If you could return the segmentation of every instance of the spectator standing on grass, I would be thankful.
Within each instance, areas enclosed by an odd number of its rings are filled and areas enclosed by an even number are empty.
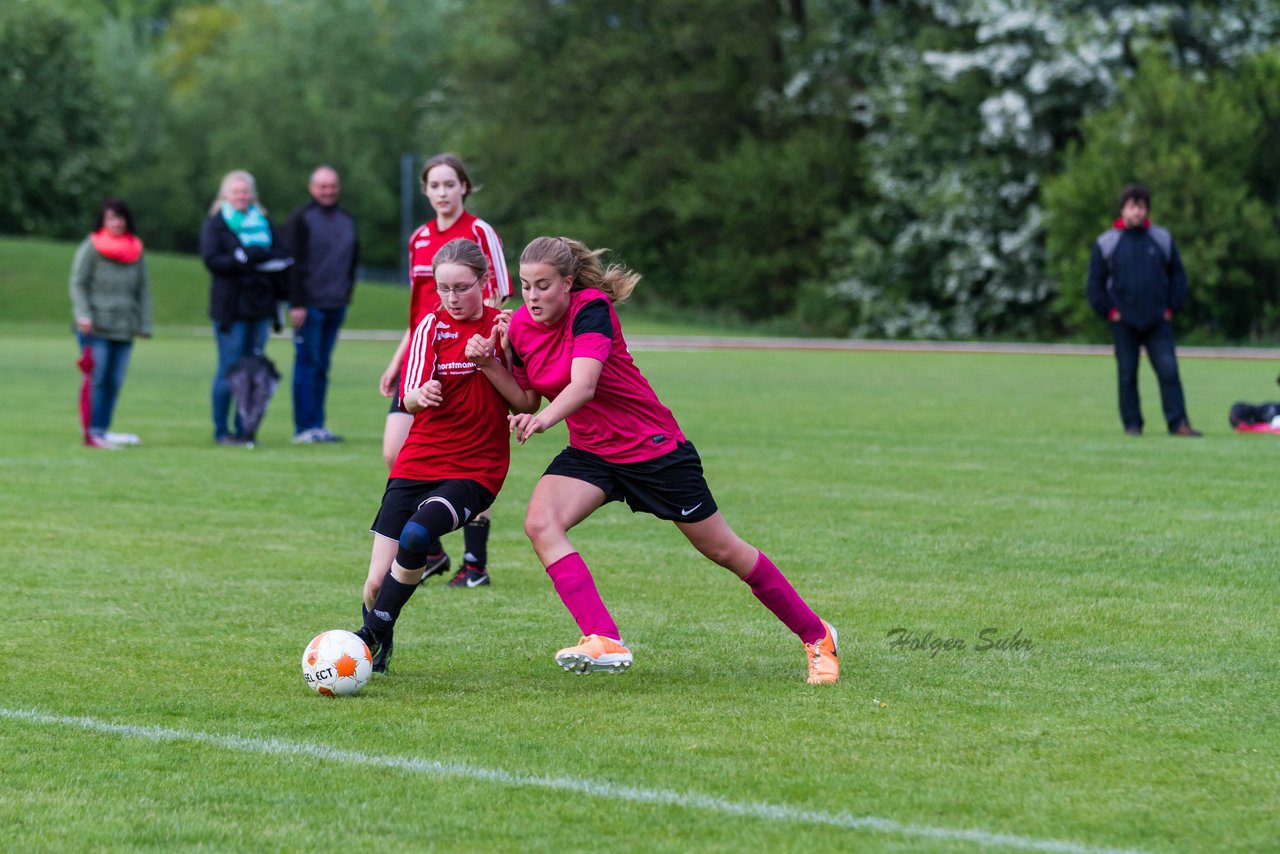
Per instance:
[[[1172,318],[1185,307],[1188,291],[1187,277],[1177,248],[1169,231],[1149,221],[1151,198],[1148,189],[1139,183],[1124,187],[1118,201],[1119,215],[1112,227],[1095,241],[1091,255],[1086,290],[1091,309],[1110,324],[1117,367],[1119,412],[1126,435],[1141,436],[1143,425],[1137,379],[1141,348],[1145,348],[1158,380],[1168,434],[1192,438],[1203,435],[1189,424],[1177,363]]]
[[[404,368],[403,405],[413,414],[410,432],[391,470],[382,502],[373,524],[374,544],[363,599],[363,624],[357,632],[372,651],[374,671],[385,671],[392,651],[394,625],[440,548],[439,537],[467,524],[492,504],[504,481],[509,465],[510,437],[505,416],[510,410],[495,388],[465,356],[466,347],[475,336],[485,340],[505,317],[499,309],[485,304],[482,285],[489,273],[489,261],[480,246],[466,238],[449,241],[432,258],[441,305],[426,313],[414,331]]]
[[[287,278],[281,274],[292,262],[282,240],[258,201],[255,179],[248,171],[234,170],[224,176],[201,233],[200,247],[203,260],[211,275],[209,311],[217,347],[217,367],[210,392],[215,443],[226,445],[248,445],[250,441],[238,413],[234,417],[234,431],[228,426],[233,397],[227,375],[232,366],[244,356],[263,355],[271,327],[280,328],[276,302],[287,297]]]
[[[510,296],[511,288],[500,239],[492,227],[466,210],[465,203],[474,188],[465,166],[456,155],[444,153],[430,158],[421,172],[420,185],[436,215],[417,229],[410,238],[408,259],[411,287],[408,326],[400,344],[380,379],[380,393],[392,399],[384,430],[383,445],[384,461],[390,471],[414,421],[399,400],[402,371],[412,334],[425,315],[441,305],[433,270],[433,258],[442,247],[454,239],[467,239],[479,245],[490,265],[482,283],[484,305],[497,308]],[[486,562],[490,516],[487,510],[464,527],[464,563],[448,584],[455,588],[475,588],[491,584]],[[431,554],[423,579],[447,572],[451,561],[441,545],[439,552]],[[392,553],[385,554],[388,566]]]
[[[808,683],[834,683],[838,678],[837,631],[814,613],[769,558],[734,532],[723,517],[704,478],[700,457],[632,360],[613,304],[625,301],[641,277],[622,265],[603,266],[599,257],[605,250],[590,250],[580,242],[560,237],[538,237],[525,248],[519,263],[524,305],[513,313],[507,330],[514,373],[497,356],[503,352],[501,326],[489,339],[473,338],[466,350],[516,413],[507,419],[520,444],[565,420],[570,444],[551,462],[529,498],[525,529],[560,598],[581,630],[581,642],[556,653],[556,661],[565,671],[621,673],[631,666],[632,656],[597,591],[592,574],[566,533],[609,501],[625,501],[631,509],[671,521],[701,554],[742,578],[759,601],[800,638],[808,657]],[[543,397],[551,402],[538,412]]]
[[[112,197],[101,202],[93,231],[77,248],[69,278],[74,326],[81,352],[79,365],[85,377],[79,400],[85,446],[108,450],[141,441],[135,434],[109,431],[118,396],[127,370],[135,337],[150,338],[152,330],[152,305],[143,244],[136,235],[132,212],[124,200]]]
[[[294,332],[295,356],[292,390],[295,443],[337,442],[342,439],[328,430],[325,423],[325,406],[332,356],[354,289],[359,258],[359,246],[354,218],[338,204],[341,190],[339,174],[330,166],[319,166],[310,176],[308,188],[312,201],[294,211],[285,225],[286,241],[294,261],[290,272],[289,319]]]

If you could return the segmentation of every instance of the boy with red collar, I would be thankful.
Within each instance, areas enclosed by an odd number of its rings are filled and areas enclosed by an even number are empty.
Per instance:
[[[1125,432],[1133,436],[1142,435],[1143,423],[1137,381],[1140,350],[1145,348],[1158,379],[1166,425],[1171,436],[1197,437],[1202,434],[1190,427],[1176,360],[1172,317],[1184,307],[1188,290],[1186,274],[1176,246],[1168,230],[1152,223],[1148,217],[1151,201],[1149,190],[1139,183],[1126,186],[1119,196],[1119,215],[1112,227],[1094,242],[1086,287],[1088,302],[1097,315],[1109,322],[1115,347],[1120,415]]]

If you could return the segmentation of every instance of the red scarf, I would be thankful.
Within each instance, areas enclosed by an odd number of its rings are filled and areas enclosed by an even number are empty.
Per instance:
[[[1127,227],[1123,218],[1117,218],[1113,224],[1113,228],[1126,231]],[[1149,229],[1151,225],[1150,218],[1145,218],[1140,228]]]
[[[140,239],[132,233],[128,233],[118,236],[113,234],[104,227],[91,234],[91,239],[94,247],[104,258],[123,264],[133,264],[139,260],[143,251],[143,245]]]

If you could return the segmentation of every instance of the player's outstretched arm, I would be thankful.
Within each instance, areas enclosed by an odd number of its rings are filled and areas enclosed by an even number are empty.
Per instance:
[[[603,362],[589,357],[577,357],[572,360],[570,382],[545,409],[535,414],[522,414],[509,417],[511,432],[515,433],[518,441],[522,444],[533,434],[543,432],[566,418],[586,404],[594,397],[596,386],[603,368]]]
[[[411,339],[411,330],[406,330],[388,366],[379,379],[379,390],[383,397],[390,397],[395,393],[399,380],[400,370]]]

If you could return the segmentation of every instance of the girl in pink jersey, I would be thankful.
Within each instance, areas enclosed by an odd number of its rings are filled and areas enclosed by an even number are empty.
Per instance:
[[[428,568],[431,556],[441,551],[439,537],[469,523],[492,504],[508,471],[510,439],[505,401],[464,354],[470,339],[492,335],[504,313],[484,303],[482,285],[489,271],[488,260],[479,246],[466,238],[449,241],[434,257],[435,285],[443,305],[423,317],[412,335],[404,368],[404,407],[413,414],[412,426],[390,472],[381,507],[372,526],[374,544],[364,594],[364,622],[357,632],[371,649],[375,671],[385,671],[391,653],[395,621]]]
[[[413,422],[411,415],[399,403],[401,375],[412,333],[426,314],[440,306],[433,269],[433,258],[442,247],[453,239],[467,239],[479,244],[489,263],[489,271],[481,285],[485,304],[497,308],[510,296],[511,288],[500,239],[492,227],[466,210],[465,203],[473,188],[468,172],[458,156],[446,153],[431,157],[425,164],[420,177],[422,191],[437,214],[417,229],[410,238],[408,260],[411,286],[409,324],[400,344],[380,379],[380,392],[393,400],[384,427],[383,452],[388,471],[392,468]],[[464,528],[465,562],[449,585],[459,589],[487,585],[490,581],[487,569],[487,547],[490,519],[487,511]],[[451,562],[442,547],[429,561],[426,577],[447,572]],[[388,567],[395,553],[389,547],[382,557]]]
[[[600,264],[602,252],[566,238],[540,237],[526,247],[519,262],[524,306],[486,338],[474,337],[466,350],[516,413],[507,420],[520,443],[566,420],[571,442],[546,469],[530,499],[524,527],[560,598],[582,630],[580,644],[558,651],[556,661],[565,671],[623,673],[633,658],[598,593],[590,572],[566,533],[608,501],[623,500],[632,508],[673,522],[699,552],[744,580],[758,599],[801,639],[808,657],[808,683],[834,683],[838,676],[837,631],[813,612],[768,557],[734,533],[719,511],[703,475],[700,458],[668,409],[662,405],[628,353],[614,305],[625,300],[641,277],[625,267]],[[513,370],[508,370],[501,359],[503,336],[510,343]],[[551,402],[538,412],[543,397]]]

